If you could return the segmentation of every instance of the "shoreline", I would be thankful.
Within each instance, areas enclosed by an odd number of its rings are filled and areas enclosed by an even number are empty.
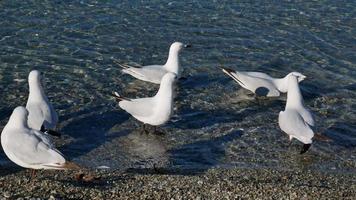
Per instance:
[[[348,174],[330,173],[305,170],[289,171],[284,170],[262,169],[226,169],[217,168],[210,169],[202,173],[192,174],[187,173],[183,174],[172,171],[142,170],[112,171],[99,170],[91,171],[81,171],[87,175],[91,175],[96,178],[87,182],[75,180],[75,177],[78,171],[50,171],[38,170],[36,177],[31,180],[30,171],[25,169],[2,169],[0,180],[0,199],[34,198],[45,199],[233,199],[237,198],[258,199],[324,199],[328,198],[337,199],[353,199],[356,195],[356,174]]]

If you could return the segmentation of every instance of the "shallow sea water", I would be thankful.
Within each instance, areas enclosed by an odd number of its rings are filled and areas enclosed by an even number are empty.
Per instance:
[[[60,116],[59,130],[64,136],[60,139],[54,139],[58,147],[68,158],[86,167],[95,168],[106,166],[116,170],[162,167],[170,169],[188,169],[200,171],[215,167],[229,168],[240,167],[291,169],[299,168],[351,173],[356,173],[356,44],[355,1],[317,1],[313,2],[295,1],[257,1],[253,3],[240,3],[236,1],[193,1],[189,4],[178,1],[6,1],[0,1],[0,130],[5,125],[13,109],[17,106],[26,104],[28,90],[27,77],[30,70],[37,69],[43,72],[46,92]],[[119,108],[110,96],[111,91],[116,91],[128,97],[144,97],[154,95],[158,86],[141,82],[121,73],[114,61],[135,64],[157,64],[165,62],[170,44],[175,41],[193,44],[193,48],[182,51],[180,58],[186,80],[179,82],[178,95],[175,101],[175,114],[171,121],[160,129],[167,133],[163,136],[140,134],[140,123]],[[298,155],[302,143],[295,141],[289,146],[288,137],[278,128],[278,112],[284,109],[285,97],[257,101],[252,94],[243,89],[221,71],[217,66],[224,66],[238,70],[261,71],[276,77],[281,77],[292,71],[299,71],[308,77],[300,84],[306,105],[315,115],[318,132],[328,135],[334,142],[315,141],[307,154]],[[7,158],[1,150],[0,166],[14,166]]]

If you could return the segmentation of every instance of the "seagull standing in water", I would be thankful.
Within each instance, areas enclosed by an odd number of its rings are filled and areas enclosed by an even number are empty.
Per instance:
[[[314,136],[314,132],[312,128],[314,125],[314,120],[310,111],[305,108],[303,104],[303,99],[298,83],[298,77],[294,75],[288,76],[288,84],[287,101],[286,105],[285,110],[280,112],[278,122],[279,120],[279,125],[282,130],[289,135],[289,139],[291,140],[295,138],[303,143],[304,143],[303,147],[300,153],[301,154],[305,153],[310,147],[312,143],[312,140]]]
[[[298,72],[292,72],[283,78],[274,78],[264,73],[258,72],[253,72],[235,71],[231,69],[225,68],[222,67],[222,71],[233,79],[242,87],[252,92],[258,96],[276,97],[280,96],[280,92],[286,93],[288,89],[288,77],[292,75],[297,77],[299,83],[307,77],[302,74]]]
[[[138,79],[149,82],[157,84],[160,84],[162,78],[167,72],[171,72],[176,74],[178,78],[180,78],[181,70],[179,62],[179,52],[180,52],[182,48],[187,48],[192,46],[190,45],[185,45],[180,42],[174,42],[170,47],[168,58],[165,64],[163,65],[151,65],[139,67],[135,67],[124,64],[122,64],[116,63],[123,68],[122,72],[129,74]]]
[[[26,108],[20,106],[15,108],[8,122],[4,128],[1,134],[1,144],[4,151],[8,158],[15,163],[20,166],[25,168],[36,169],[55,169],[59,170],[68,169],[77,169],[79,168],[76,164],[66,161],[62,154],[54,147],[50,139],[46,135],[39,131],[28,127],[28,112]]]
[[[28,79],[29,85],[29,95],[27,103],[25,108],[29,111],[28,122],[28,126],[33,129],[42,131],[42,132],[59,137],[61,134],[53,130],[58,122],[58,116],[56,112],[45,94],[41,82],[41,75],[39,71],[35,70],[30,72]]]
[[[169,72],[164,75],[161,81],[160,87],[158,91],[154,97],[143,98],[135,99],[129,99],[121,96],[116,92],[114,93],[115,99],[119,102],[119,106],[138,120],[144,123],[143,128],[147,134],[146,125],[151,125],[155,127],[162,125],[169,121],[172,115],[173,111],[173,95],[174,84],[177,77],[175,73],[171,73]]]

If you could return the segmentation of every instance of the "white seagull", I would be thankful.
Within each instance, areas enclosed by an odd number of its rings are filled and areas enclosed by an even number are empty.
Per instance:
[[[287,101],[286,105],[285,110],[280,112],[278,121],[280,127],[283,131],[289,135],[289,139],[291,140],[295,138],[303,143],[304,143],[303,148],[300,153],[301,154],[305,153],[310,147],[314,136],[314,132],[312,128],[314,125],[314,120],[310,111],[305,108],[303,104],[303,98],[299,87],[298,82],[297,76],[293,75],[288,77],[288,84]]]
[[[15,163],[20,166],[25,168],[36,169],[77,169],[79,168],[76,164],[66,161],[62,154],[54,147],[50,139],[46,135],[39,131],[29,128],[27,123],[28,113],[27,109],[21,106],[15,108],[8,122],[4,128],[1,134],[1,144],[4,151],[8,158]]]
[[[41,82],[41,75],[39,71],[34,70],[29,73],[28,81],[29,83],[29,95],[27,103],[26,108],[29,112],[28,123],[29,127],[36,130],[40,130],[51,135],[59,136],[61,135],[57,132],[50,129],[54,129],[58,121],[58,116],[56,112],[46,96],[43,88]]]
[[[135,67],[124,64],[116,63],[123,68],[122,72],[129,74],[138,79],[149,82],[157,84],[160,84],[162,78],[167,72],[171,72],[176,74],[178,78],[180,78],[181,70],[179,62],[179,53],[182,48],[187,48],[192,46],[188,44],[186,45],[185,45],[180,42],[174,42],[170,47],[168,58],[165,64],[163,65],[151,65],[139,67]]]
[[[292,72],[283,78],[274,78],[264,73],[258,72],[253,72],[237,71],[230,69],[222,67],[222,71],[228,75],[238,83],[242,87],[252,92],[258,96],[276,97],[280,96],[280,92],[286,93],[288,89],[288,77],[292,75],[297,77],[299,83],[307,77],[302,74],[298,72]]]
[[[116,92],[114,93],[116,99],[119,103],[119,106],[138,120],[144,123],[143,127],[146,132],[145,125],[149,125],[156,126],[162,125],[169,121],[172,115],[173,111],[173,90],[175,81],[177,77],[175,73],[170,73],[170,72],[163,76],[163,77],[158,91],[154,97],[143,98],[135,99],[129,99],[121,96]]]

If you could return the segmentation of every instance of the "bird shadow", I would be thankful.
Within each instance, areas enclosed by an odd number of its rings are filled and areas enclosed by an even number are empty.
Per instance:
[[[340,146],[342,146],[346,148],[352,148],[356,147],[356,126],[355,124],[339,122],[337,122],[325,130],[323,131],[323,135],[325,135],[330,138],[333,142],[334,143]]]
[[[4,120],[9,117],[10,117],[11,113],[12,113],[13,109],[9,107],[5,107],[1,109],[0,112],[0,122]]]
[[[224,135],[212,139],[199,141],[182,145],[168,151],[169,157],[169,165],[164,167],[158,168],[149,168],[129,169],[126,171],[132,173],[147,174],[156,174],[179,175],[195,175],[203,173],[208,170],[219,165],[220,161],[226,154],[226,147],[228,143],[242,136],[243,132],[242,130],[234,130]]]
[[[268,95],[266,94],[268,94],[270,90],[268,88],[264,87],[260,87],[256,89],[254,93],[258,96],[263,96],[264,97]]]
[[[102,145],[107,142],[109,142],[118,137],[126,136],[129,133],[126,131],[110,132],[112,128],[118,124],[120,124],[127,120],[130,116],[114,111],[103,111],[101,112],[92,112],[88,114],[81,115],[73,115],[77,117],[62,128],[61,132],[68,135],[73,138],[73,142],[71,142],[60,147],[61,152],[69,158],[71,159],[79,157],[85,155],[91,151]]]
[[[8,175],[17,173],[25,169],[23,168],[22,168],[13,163],[9,161],[9,162],[4,163],[0,165],[0,177],[6,176]],[[0,159],[3,160],[8,160],[8,159],[4,153],[2,151],[0,154]]]

